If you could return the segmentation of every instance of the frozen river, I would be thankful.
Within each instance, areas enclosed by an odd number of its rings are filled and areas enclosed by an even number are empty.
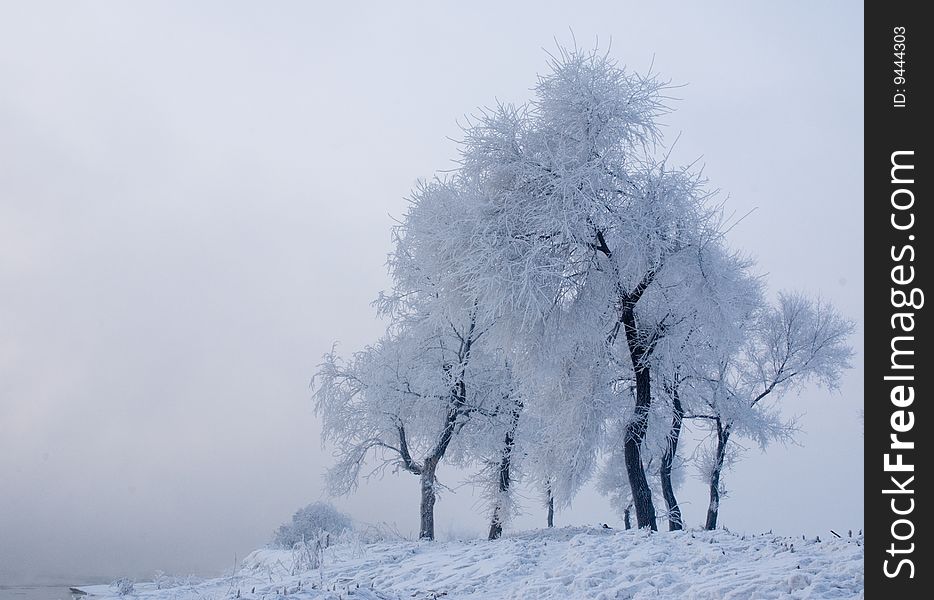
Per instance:
[[[12,586],[0,585],[0,600],[72,600],[72,595],[68,586],[62,585],[36,585]]]

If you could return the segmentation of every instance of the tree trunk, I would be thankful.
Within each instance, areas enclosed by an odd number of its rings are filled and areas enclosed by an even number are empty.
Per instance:
[[[502,522],[500,514],[501,506],[497,504],[494,508],[491,523],[490,530],[488,536],[488,540],[494,540],[499,539],[502,535]]]
[[[420,528],[419,539],[434,540],[434,507],[436,498],[435,487],[435,474],[438,462],[438,459],[426,459],[420,476],[421,490],[420,523]]]
[[[516,424],[519,416],[515,414],[512,428],[506,433],[503,450],[500,463],[498,470],[498,496],[495,502],[493,511],[488,539],[492,541],[501,537],[503,528],[502,526],[505,495],[508,493],[510,482],[510,477],[511,455],[514,443],[514,435]]]
[[[635,413],[627,428],[624,449],[625,462],[635,510],[638,528],[650,528],[657,531],[656,517],[651,490],[647,481],[641,455],[641,445],[644,439],[646,431],[650,404],[650,372],[648,366],[640,364],[635,358],[634,363],[636,378],[636,400]]]
[[[624,510],[624,526],[626,530],[631,529],[631,513],[632,503]]]
[[[710,477],[710,501],[707,513],[707,517],[705,525],[705,529],[710,530],[716,530],[719,510],[720,494],[720,478],[724,463],[726,447],[730,433],[729,425],[723,428],[720,418],[716,419],[717,431],[717,447],[715,461],[715,465]]]
[[[554,499],[550,486],[547,490],[547,528],[554,528]]]
[[[442,459],[456,431],[458,420],[466,403],[467,393],[466,383],[463,377],[463,367],[461,367],[451,389],[450,401],[444,426],[434,448],[424,462],[420,474],[421,480],[420,539],[434,540],[434,508],[436,497],[435,487],[437,466]],[[466,365],[470,356],[474,324],[471,320],[470,330],[467,339],[463,341],[460,353],[461,365]],[[452,374],[452,365],[446,364],[442,367],[446,375]]]
[[[634,414],[627,427],[624,448],[624,457],[636,515],[638,527],[657,530],[655,510],[641,455],[641,446],[646,433],[651,402],[651,381],[650,368],[646,362],[652,349],[646,346],[644,337],[640,333],[636,321],[634,306],[641,293],[633,298],[625,298],[620,314],[620,321],[624,328],[631,360],[635,375],[636,397]]]
[[[660,471],[662,490],[668,511],[669,529],[671,531],[683,529],[682,515],[676,498],[671,480],[671,473],[673,461],[677,453],[684,412],[677,390],[673,390],[671,394],[673,412],[671,428],[668,436],[666,450],[663,456]]]

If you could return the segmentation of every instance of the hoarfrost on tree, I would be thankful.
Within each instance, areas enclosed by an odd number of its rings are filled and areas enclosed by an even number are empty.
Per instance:
[[[394,285],[376,303],[389,322],[384,338],[345,361],[331,352],[316,375],[316,398],[326,441],[334,444],[338,461],[329,477],[335,493],[352,491],[359,478],[390,467],[420,476],[420,536],[432,539],[439,462],[480,467],[473,480],[481,486],[490,516],[490,539],[497,538],[516,509],[513,484],[521,479],[541,490],[552,525],[554,507],[568,506],[581,486],[599,470],[601,487],[638,527],[657,528],[654,495],[663,497],[670,529],[684,527],[675,488],[687,459],[680,455],[681,431],[688,421],[710,428],[715,437],[707,461],[711,495],[707,526],[716,526],[723,467],[734,454],[730,435],[749,437],[762,444],[794,435],[794,425],[771,400],[810,380],[833,388],[851,353],[844,341],[853,327],[826,303],[783,294],[777,307],[767,307],[753,261],[730,249],[725,240],[730,225],[702,173],[692,165],[672,166],[661,144],[659,120],[667,113],[666,83],[653,73],[639,76],[597,51],[558,48],[534,88],[534,98],[523,106],[503,103],[482,111],[465,126],[457,170],[417,185],[396,228],[389,266]]]

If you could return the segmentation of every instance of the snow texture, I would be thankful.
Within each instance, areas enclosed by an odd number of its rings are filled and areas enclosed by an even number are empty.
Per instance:
[[[816,541],[765,534],[742,536],[722,530],[655,533],[639,530],[569,527],[518,533],[497,541],[407,542],[338,545],[327,549],[321,570],[296,570],[296,557],[291,551],[271,548],[252,552],[235,575],[168,589],[156,589],[155,584],[137,583],[133,597],[142,600],[275,599],[279,596],[305,600],[485,599],[490,600],[537,599],[541,600],[674,598],[687,599],[813,599],[864,598],[862,537]],[[93,596],[116,597],[107,585],[80,588]]]

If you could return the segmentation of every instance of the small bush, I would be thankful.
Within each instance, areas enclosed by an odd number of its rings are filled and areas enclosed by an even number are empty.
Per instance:
[[[114,580],[110,585],[111,589],[120,596],[125,596],[133,593],[134,591],[135,585],[133,580],[124,577]]]
[[[294,514],[290,523],[286,523],[279,527],[275,534],[273,543],[277,546],[291,549],[297,544],[321,539],[323,533],[326,539],[329,535],[335,539],[344,532],[352,529],[352,522],[349,516],[339,511],[330,503],[322,502],[316,502],[299,510]]]

